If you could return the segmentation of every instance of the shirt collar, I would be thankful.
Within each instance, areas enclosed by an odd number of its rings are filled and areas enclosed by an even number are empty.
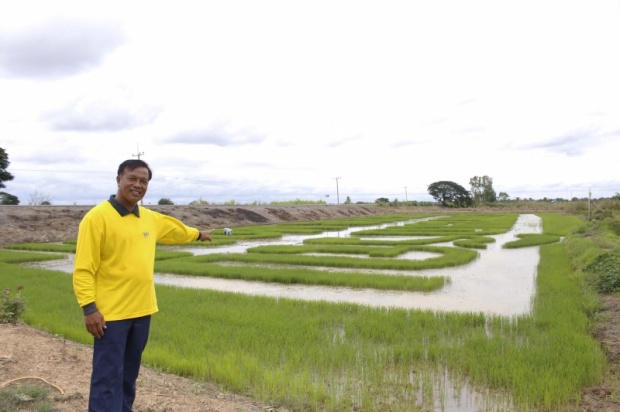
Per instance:
[[[139,205],[138,207],[137,203],[133,210],[129,210],[118,201],[115,197],[115,195],[111,195],[109,199],[108,200],[109,202],[119,214],[123,217],[133,213],[133,214],[139,218],[140,216],[139,209]]]

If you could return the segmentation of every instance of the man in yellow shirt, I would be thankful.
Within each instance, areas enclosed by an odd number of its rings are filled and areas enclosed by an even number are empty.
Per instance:
[[[88,212],[80,223],[73,276],[73,286],[79,304],[83,310],[86,329],[94,336],[93,366],[89,402],[89,412],[104,411],[115,412],[132,410],[142,353],[148,340],[151,314],[158,312],[154,283],[154,266],[156,243],[174,244],[211,240],[211,231],[202,231],[185,225],[174,218],[137,205],[145,195],[153,173],[145,161],[132,159],[120,163],[116,180],[118,187],[117,193]]]

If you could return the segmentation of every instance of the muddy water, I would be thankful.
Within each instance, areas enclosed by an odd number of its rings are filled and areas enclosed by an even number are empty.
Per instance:
[[[529,313],[535,289],[536,268],[539,260],[538,247],[514,249],[502,249],[502,245],[517,238],[518,233],[542,233],[541,219],[534,215],[526,214],[520,216],[509,232],[493,236],[497,241],[487,245],[487,250],[481,250],[477,260],[461,267],[413,271],[372,271],[376,273],[433,276],[448,276],[452,282],[438,291],[429,293],[389,291],[379,291],[372,289],[354,289],[350,288],[282,284],[162,274],[156,274],[155,283],[184,287],[202,288],[270,297],[355,303],[379,307],[392,307],[464,312],[480,312],[510,316]],[[355,231],[372,228],[380,228],[412,222],[401,222],[377,226],[352,228],[337,232],[326,232],[318,235],[306,236],[293,235],[270,241],[241,242],[235,245],[216,248],[177,248],[197,254],[222,253],[244,253],[248,247],[271,244],[301,245],[305,239],[323,237],[348,237]],[[72,256],[69,260],[43,263],[46,268],[72,273]],[[435,255],[421,252],[412,252],[400,258],[425,259]],[[379,239],[404,239],[404,237],[383,237]],[[332,268],[323,268],[323,270],[335,270]]]

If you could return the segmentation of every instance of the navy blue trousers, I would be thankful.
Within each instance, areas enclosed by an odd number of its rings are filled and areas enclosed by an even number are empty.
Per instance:
[[[89,412],[130,412],[135,398],[136,382],[139,372],[142,353],[147,343],[150,325],[150,316],[132,319],[106,322],[106,328],[102,337],[94,340],[94,348],[89,403]]]

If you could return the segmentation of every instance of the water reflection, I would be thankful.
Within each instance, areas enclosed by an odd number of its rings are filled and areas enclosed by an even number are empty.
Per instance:
[[[449,276],[452,282],[439,291],[429,293],[413,292],[384,291],[338,287],[295,285],[163,274],[156,274],[154,281],[158,284],[209,289],[270,297],[355,303],[377,307],[392,307],[463,312],[480,312],[510,316],[530,313],[531,300],[535,292],[535,282],[539,257],[539,247],[512,249],[502,249],[502,245],[517,238],[519,233],[542,233],[541,219],[535,215],[525,214],[520,216],[509,232],[501,235],[494,235],[496,242],[487,245],[487,250],[480,250],[480,257],[473,262],[460,267],[408,272],[398,271],[398,274],[405,274],[429,276]],[[259,245],[274,244],[301,245],[304,239],[323,237],[348,237],[353,231],[399,225],[411,222],[401,222],[376,226],[351,228],[337,232],[327,232],[316,235],[288,235],[276,240],[245,242],[236,245],[213,248],[178,248],[197,254],[220,253],[244,253],[247,248]],[[73,272],[72,257],[66,261],[44,263],[46,268]],[[422,256],[412,255],[408,258],[427,258]],[[403,238],[394,236],[394,240]]]

